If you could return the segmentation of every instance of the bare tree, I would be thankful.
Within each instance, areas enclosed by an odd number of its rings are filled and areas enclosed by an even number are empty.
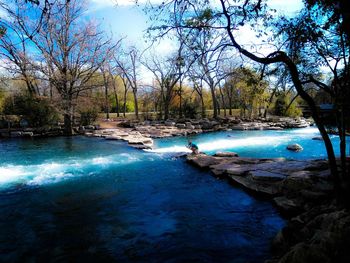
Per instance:
[[[160,88],[160,94],[162,101],[162,107],[164,111],[164,120],[167,120],[169,117],[170,109],[170,105],[173,98],[175,94],[175,89],[174,91],[175,86],[178,82],[181,77],[178,70],[178,62],[176,64],[177,56],[170,57],[161,61],[153,56],[150,61],[143,64],[151,71],[154,76],[156,81]],[[162,113],[162,110],[159,111]],[[162,116],[159,117],[162,118]]]
[[[91,81],[95,76],[97,71],[105,61],[115,46],[110,44],[110,40],[104,38],[104,33],[98,30],[96,25],[92,23],[86,23],[82,18],[84,10],[82,2],[77,0],[61,0],[55,2],[49,6],[50,10],[49,13],[54,15],[43,17],[44,22],[36,34],[31,36],[30,39],[39,52],[38,59],[42,61],[41,66],[41,72],[56,89],[61,96],[64,115],[65,135],[73,135],[72,124],[74,110],[74,100],[78,97],[80,92],[98,86]],[[30,17],[31,10],[25,9],[18,12],[14,12],[15,16],[14,18],[25,34],[29,35],[33,29],[31,26],[36,23],[27,22],[28,16]]]
[[[36,79],[37,79],[37,74],[33,60],[30,56],[27,45],[30,40],[27,37],[19,27],[13,21],[9,21],[1,20],[0,25],[6,29],[2,36],[0,38],[0,55],[4,60],[2,67],[17,77],[25,82],[28,90],[29,94],[34,95],[39,95],[39,91]]]
[[[127,87],[131,87],[133,93],[134,101],[134,109],[136,118],[139,119],[138,93],[138,89],[139,85],[138,81],[140,65],[141,65],[141,55],[139,50],[135,47],[131,47],[129,51],[125,52],[122,56],[116,59],[116,62],[118,66],[120,71],[125,79],[128,83]]]

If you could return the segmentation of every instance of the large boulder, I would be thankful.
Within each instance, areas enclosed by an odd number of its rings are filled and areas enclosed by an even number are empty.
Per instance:
[[[286,147],[288,150],[298,152],[303,150],[303,147],[300,145],[296,143],[295,144],[291,144]]]
[[[176,124],[174,121],[168,120],[164,122],[165,126],[175,126]]]

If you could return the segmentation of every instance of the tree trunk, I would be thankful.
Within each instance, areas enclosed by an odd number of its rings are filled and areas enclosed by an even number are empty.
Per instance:
[[[216,98],[217,113],[217,116],[221,114],[221,106],[218,99]]]
[[[126,107],[127,95],[127,91],[125,88],[124,95],[123,110],[123,115],[125,118],[126,114]]]
[[[63,97],[64,105],[64,135],[67,136],[72,136],[73,134],[73,123],[72,125],[73,118],[73,112],[72,97],[69,95],[67,95],[64,99]]]
[[[108,120],[110,118],[109,113],[109,106],[108,91],[108,84],[106,81],[105,86],[105,103],[106,119]]]
[[[210,89],[212,98],[213,110],[213,117],[216,118],[218,117],[218,108],[216,96],[215,91],[215,87],[212,85],[210,85]]]
[[[232,98],[233,97],[229,96],[229,115],[232,116]]]
[[[167,120],[169,117],[169,104],[166,102],[164,105],[164,120]]]
[[[179,83],[179,117],[182,118],[183,116],[182,101],[182,79],[180,76]]]
[[[113,83],[113,87],[115,98],[116,105],[116,109],[117,117],[121,116],[120,115],[119,108],[119,101],[117,92],[115,83]]]
[[[200,96],[201,102],[201,117],[204,118],[206,117],[205,110],[205,106],[204,102],[203,95]]]
[[[134,103],[134,107],[136,119],[139,119],[139,114],[138,103],[137,94],[137,90],[135,89],[133,89]]]
[[[69,113],[65,113],[64,116],[64,135],[67,136],[71,136],[73,135],[72,120],[72,115]]]

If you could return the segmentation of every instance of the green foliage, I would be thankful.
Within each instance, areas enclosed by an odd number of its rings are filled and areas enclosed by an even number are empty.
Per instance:
[[[5,95],[4,91],[0,88],[0,113],[2,113],[4,105],[5,99]]]
[[[294,101],[291,103],[290,95],[285,93],[281,93],[277,98],[275,102],[274,113],[275,115],[279,116],[298,117],[302,115],[302,113],[301,109],[296,106],[298,106],[296,102]]]
[[[48,98],[44,97],[36,96],[32,96],[28,94],[16,94],[16,95],[5,98],[3,110],[3,113],[7,115],[20,115],[24,117],[28,122],[30,127],[40,127],[53,124],[58,121],[59,117],[58,113],[54,106],[51,103]]]

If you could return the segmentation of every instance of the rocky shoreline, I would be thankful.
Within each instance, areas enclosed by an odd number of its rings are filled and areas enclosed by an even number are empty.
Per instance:
[[[241,130],[281,130],[287,128],[300,128],[310,126],[310,122],[302,118],[297,119],[285,118],[264,119],[262,118],[254,120],[243,120],[236,118],[220,118],[213,120],[208,119],[194,120],[189,119],[174,121],[170,120],[164,121],[124,121],[118,124],[118,126],[114,128],[104,129],[94,129],[83,127],[80,128],[79,132],[87,136],[103,137],[109,140],[122,140],[127,142],[131,146],[142,149],[148,149],[152,148],[154,138],[163,138],[177,136],[184,136],[206,132]]]
[[[187,161],[198,168],[210,170],[214,176],[227,179],[253,194],[264,195],[274,203],[283,216],[288,219],[287,225],[277,234],[272,243],[273,258],[266,262],[272,263],[277,262],[306,262],[350,262],[350,256],[347,250],[350,239],[350,214],[348,210],[338,205],[335,201],[333,193],[333,185],[326,160],[310,160],[304,161],[286,160],[282,158],[269,159],[243,158],[234,153],[218,153],[213,156],[202,154],[187,156]]]
[[[274,117],[268,118],[260,118],[252,120],[232,117],[224,117],[226,118],[208,119],[207,118],[198,120],[191,119],[156,121],[119,120],[112,129],[101,129],[99,125],[95,125],[79,126],[74,128],[75,134],[81,134],[89,136],[105,137],[108,139],[126,139],[126,141],[132,141],[131,137],[134,136],[137,141],[140,137],[151,138],[162,138],[176,136],[181,136],[205,132],[239,130],[280,130],[288,128],[301,128],[310,126],[311,122],[303,118],[299,118],[295,119],[291,118]],[[22,138],[63,136],[63,124],[52,127],[32,128],[0,129],[0,137],[5,138]],[[124,133],[128,133],[128,138]]]

